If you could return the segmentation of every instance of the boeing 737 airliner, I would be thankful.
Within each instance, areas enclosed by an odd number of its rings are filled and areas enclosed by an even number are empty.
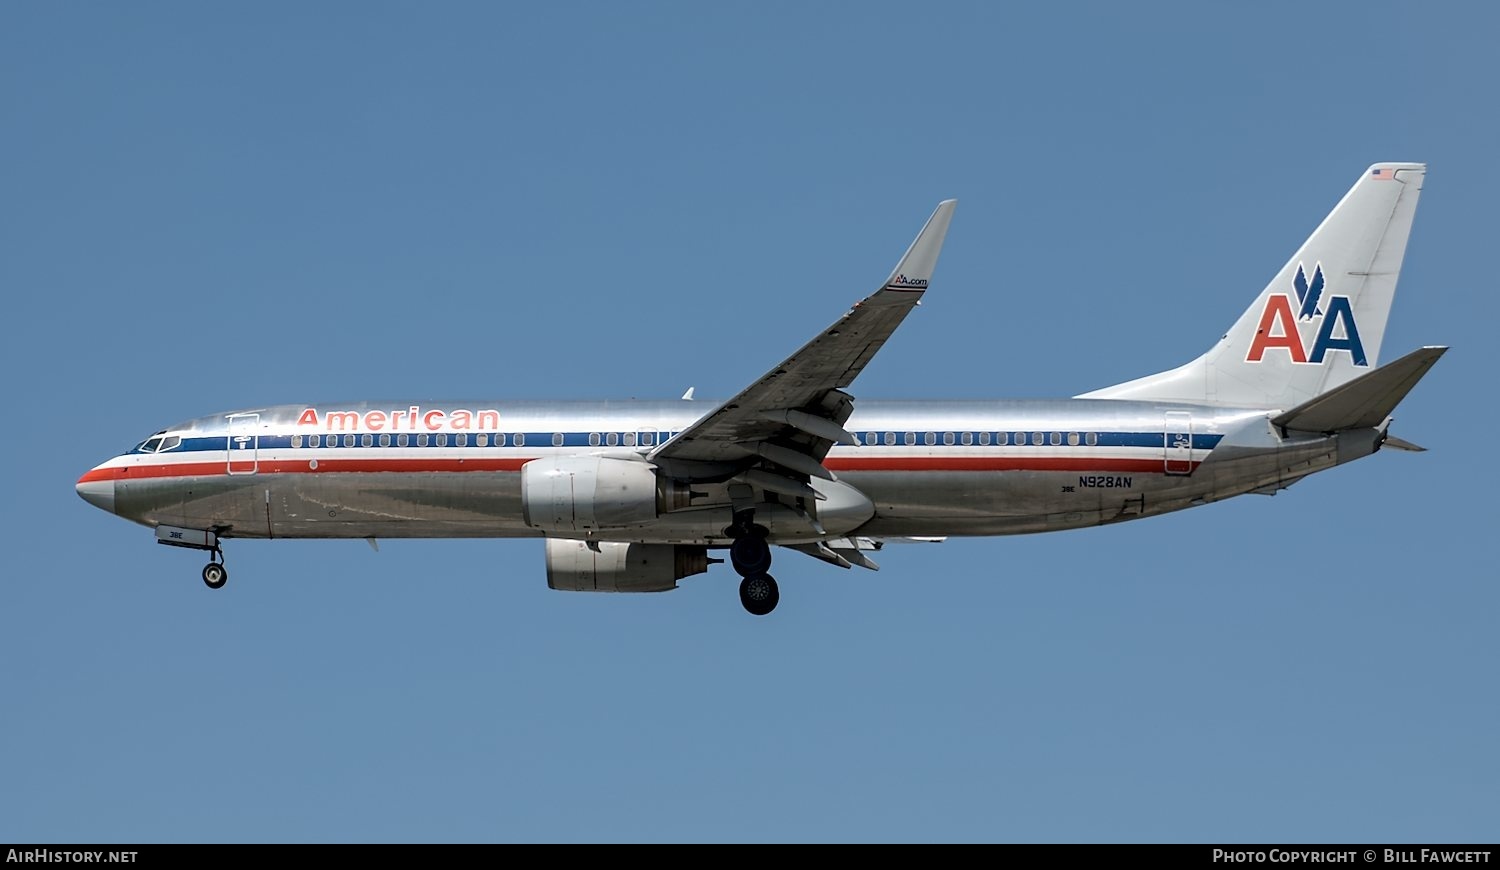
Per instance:
[[[1391,412],[1447,348],[1425,347],[1378,367],[1383,336],[1425,171],[1422,164],[1383,163],[1370,167],[1215,346],[1179,368],[1061,400],[855,402],[851,384],[928,290],[955,203],[941,202],[882,287],[728,401],[509,402],[502,401],[291,404],[214,414],[173,425],[82,475],[76,490],[90,504],[155,529],[158,542],[210,552],[202,578],[211,589],[226,584],[222,541],[234,538],[543,537],[548,584],[555,589],[598,592],[660,592],[710,568],[712,552],[727,549],[745,610],[761,616],[775,609],[780,590],[769,572],[775,544],[841,567],[878,568],[871,555],[889,541],[1071,529],[1151,516],[1247,493],[1273,493],[1308,475],[1389,448],[1422,449],[1388,434]]]

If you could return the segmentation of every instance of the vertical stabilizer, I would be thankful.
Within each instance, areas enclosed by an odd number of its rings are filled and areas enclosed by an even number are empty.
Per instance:
[[[1375,369],[1425,172],[1425,164],[1381,163],[1369,168],[1213,349],[1192,362],[1172,370],[1083,394],[1080,398],[1099,398],[1176,401],[1246,407],[1289,408]]]

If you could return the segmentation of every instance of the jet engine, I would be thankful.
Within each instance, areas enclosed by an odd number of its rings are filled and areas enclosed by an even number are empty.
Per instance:
[[[548,584],[551,588],[566,591],[609,592],[660,592],[675,589],[679,579],[708,571],[707,549],[700,546],[604,542],[548,538],[546,542],[546,564]]]
[[[566,456],[532,461],[523,466],[521,472],[522,509],[524,521],[533,528],[550,532],[573,533],[644,524],[658,516],[658,488],[655,467],[642,461],[596,456]]]

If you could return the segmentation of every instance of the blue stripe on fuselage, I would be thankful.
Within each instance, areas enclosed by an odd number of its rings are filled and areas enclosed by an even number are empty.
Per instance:
[[[353,437],[352,447],[363,448],[362,436],[368,434],[372,437],[371,449],[513,449],[532,450],[557,447],[553,432],[501,433],[488,432],[441,433],[404,431],[380,433],[299,433],[300,447],[293,447],[293,434],[258,434],[257,448],[262,450],[344,448],[344,436]],[[1166,435],[1161,432],[1096,432],[1097,440],[1092,446],[1083,440],[1086,432],[1064,432],[1064,443],[1057,445],[1050,444],[1051,430],[1042,430],[1047,436],[1042,445],[1034,445],[1030,439],[1034,430],[1025,430],[1026,442],[1018,443],[1014,437],[1023,430],[1006,430],[1007,444],[994,443],[995,430],[990,430],[991,444],[980,444],[975,430],[970,430],[973,444],[960,444],[963,431],[939,430],[933,431],[937,444],[925,444],[926,431],[917,431],[915,444],[904,444],[906,430],[895,432],[896,444],[883,444],[885,430],[872,430],[880,443],[864,444],[867,431],[856,432],[862,449],[926,447],[940,447],[946,450],[1066,448],[1076,450],[1117,447],[1163,449]],[[564,432],[561,447],[587,449],[636,446],[619,443],[624,433],[616,431],[616,444],[607,444],[607,432]],[[179,446],[161,455],[226,450],[227,435],[184,437]],[[1193,434],[1192,449],[1211,451],[1224,436],[1217,434]],[[955,444],[943,444],[943,437],[946,431],[954,431]],[[317,435],[322,443],[319,448],[309,447],[309,435]],[[1079,434],[1080,444],[1067,445],[1066,435]],[[461,445],[454,443],[458,434],[466,435],[468,443]],[[380,444],[380,435],[390,435],[390,445]],[[398,445],[398,435],[408,435],[407,445]],[[417,443],[417,435],[428,435],[426,445]],[[446,444],[437,444],[439,434],[447,435]],[[477,444],[479,434],[486,436],[486,445]],[[332,438],[340,439],[337,445],[326,444]],[[598,444],[591,441],[592,436],[599,437]]]

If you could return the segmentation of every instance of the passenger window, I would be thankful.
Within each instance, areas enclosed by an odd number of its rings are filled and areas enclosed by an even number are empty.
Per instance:
[[[417,436],[417,447],[426,447],[429,443],[429,437],[427,433],[419,433]]]
[[[1089,446],[1096,446],[1098,442],[1098,438],[1097,433],[1090,432],[1086,434],[1086,444]]]
[[[560,447],[564,446],[565,441],[563,433],[554,433],[552,437],[552,443],[554,447]]]
[[[489,434],[481,433],[476,436],[476,446],[481,447],[487,447],[489,443]]]
[[[937,440],[936,433],[931,431],[924,433],[923,440],[925,445],[930,446],[935,445]]]
[[[955,437],[953,432],[945,432],[943,436],[943,443],[948,446],[951,446],[955,444]]]
[[[355,443],[355,436],[351,434],[347,434],[343,436],[343,446],[352,448]]]
[[[905,445],[910,446],[915,445],[916,441],[916,437],[915,432],[909,431],[905,433],[904,440]]]
[[[996,433],[996,443],[1003,446],[1009,444],[1009,433],[1005,432]]]
[[[1067,437],[1069,446],[1078,446],[1080,442],[1080,438],[1078,432],[1070,432]]]
[[[460,433],[455,436],[455,445],[459,447],[467,446],[468,438],[467,433]]]
[[[515,446],[524,448],[526,441],[525,433],[516,433],[514,437]]]
[[[600,434],[596,432],[591,432],[588,437],[589,445],[593,447],[600,446],[601,442]]]
[[[988,446],[991,442],[991,433],[987,431],[979,433],[979,442],[981,446]]]
[[[1017,432],[1015,435],[1015,444],[1019,446],[1024,446],[1027,440],[1025,432]]]
[[[409,436],[405,432],[397,435],[397,447],[407,447],[409,444]]]
[[[652,446],[654,443],[654,434],[651,432],[642,432],[640,435],[640,443],[645,446]]]
[[[368,433],[361,435],[361,446],[368,448],[369,447],[373,446],[373,436]]]
[[[299,434],[297,435],[293,435],[291,439],[291,446],[294,448],[301,448],[303,445],[303,436]]]
[[[1060,446],[1062,442],[1062,435],[1058,432],[1051,432],[1049,441],[1051,446]]]
[[[435,442],[437,447],[446,447],[448,443],[448,438],[447,433],[438,433],[435,437]]]
[[[962,446],[971,446],[973,442],[973,432],[962,432],[961,439]]]
[[[635,433],[632,431],[623,433],[622,438],[622,443],[626,446],[635,446]]]
[[[868,432],[866,435],[865,445],[870,446],[877,445],[879,442],[879,437],[877,432]]]
[[[1044,436],[1042,432],[1039,431],[1032,433],[1032,444],[1035,446],[1041,446],[1044,442]]]
[[[618,435],[614,431],[606,434],[606,446],[617,446],[618,442]]]
[[[316,448],[321,446],[321,435],[314,434],[314,435],[309,436],[308,442],[311,447]]]
[[[888,446],[893,446],[897,443],[895,433],[887,431],[884,435],[884,443]]]
[[[387,447],[391,446],[391,436],[387,433],[382,433],[379,437],[379,445],[382,447]]]

